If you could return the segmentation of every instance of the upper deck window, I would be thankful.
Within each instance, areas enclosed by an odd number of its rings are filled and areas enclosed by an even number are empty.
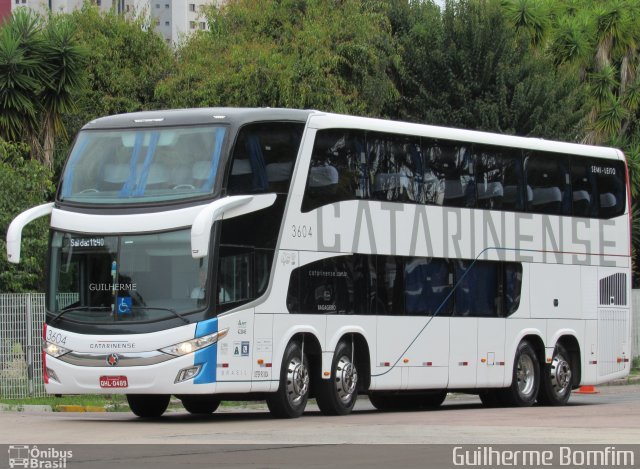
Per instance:
[[[92,204],[118,204],[159,202],[198,197],[212,193],[221,157],[226,127],[202,127],[165,128],[130,130],[86,131],[81,132],[72,150],[63,175],[60,200],[65,201]]]

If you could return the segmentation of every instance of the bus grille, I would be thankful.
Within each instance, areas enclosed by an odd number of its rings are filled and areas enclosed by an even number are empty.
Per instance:
[[[616,273],[600,280],[600,299],[599,301],[600,305],[613,306],[627,306],[627,275],[624,273]]]

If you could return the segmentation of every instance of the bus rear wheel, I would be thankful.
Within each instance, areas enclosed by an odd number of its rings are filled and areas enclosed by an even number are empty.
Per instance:
[[[555,346],[552,362],[543,366],[542,379],[538,398],[538,402],[545,405],[556,406],[565,405],[568,401],[570,397],[572,388],[572,370],[570,360],[570,356],[566,350],[561,344]]]
[[[284,354],[280,377],[280,382],[278,391],[269,395],[266,400],[269,410],[274,417],[281,418],[296,418],[302,415],[306,407],[308,399],[309,393],[310,376],[309,371],[309,364],[306,356],[297,342],[290,342],[287,346]]]
[[[183,396],[179,396],[182,402],[183,406],[190,414],[203,415],[211,414],[216,411],[220,404],[220,399],[209,395],[187,395]]]
[[[355,362],[355,357],[353,345],[341,340],[337,346],[333,356],[330,379],[326,380],[319,380],[316,398],[318,406],[324,415],[346,415],[351,412],[357,399],[358,389],[358,371]]]
[[[499,407],[502,405],[502,399],[501,390],[497,389],[486,389],[479,392],[479,397],[483,405],[490,408]]]
[[[501,401],[508,405],[520,407],[525,407],[533,405],[537,398],[540,385],[540,369],[539,362],[534,349],[529,342],[524,341],[519,344],[516,353],[514,363],[512,381],[511,386],[503,390],[501,394]]]
[[[131,411],[137,416],[143,418],[159,418],[166,410],[170,401],[170,395],[138,394],[128,394],[126,397]]]

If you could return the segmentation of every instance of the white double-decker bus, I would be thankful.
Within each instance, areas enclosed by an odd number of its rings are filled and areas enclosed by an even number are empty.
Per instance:
[[[100,118],[83,126],[70,153],[54,202],[27,210],[13,221],[7,233],[8,258],[19,263],[21,228],[37,217],[51,215],[47,308],[43,355],[46,391],[53,394],[126,393],[132,411],[140,417],[160,417],[174,394],[190,413],[214,413],[221,400],[265,399],[273,416],[299,417],[313,396],[324,414],[349,414],[358,395],[367,395],[378,409],[427,408],[440,405],[449,390],[477,393],[486,405],[566,404],[573,388],[627,376],[630,366],[630,221],[628,177],[623,153],[613,149],[301,110],[220,108],[145,112]]]

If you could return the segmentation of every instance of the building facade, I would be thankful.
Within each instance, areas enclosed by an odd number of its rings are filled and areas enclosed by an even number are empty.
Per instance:
[[[204,12],[204,8],[210,5],[215,5],[219,6],[227,0],[91,0],[102,11],[106,12],[112,9],[119,13],[148,19],[144,22],[154,28],[169,44],[174,45],[190,34],[198,30],[208,30],[208,25]],[[41,14],[56,13],[68,13],[83,6],[84,0],[0,0],[9,4],[8,9],[27,7]]]

